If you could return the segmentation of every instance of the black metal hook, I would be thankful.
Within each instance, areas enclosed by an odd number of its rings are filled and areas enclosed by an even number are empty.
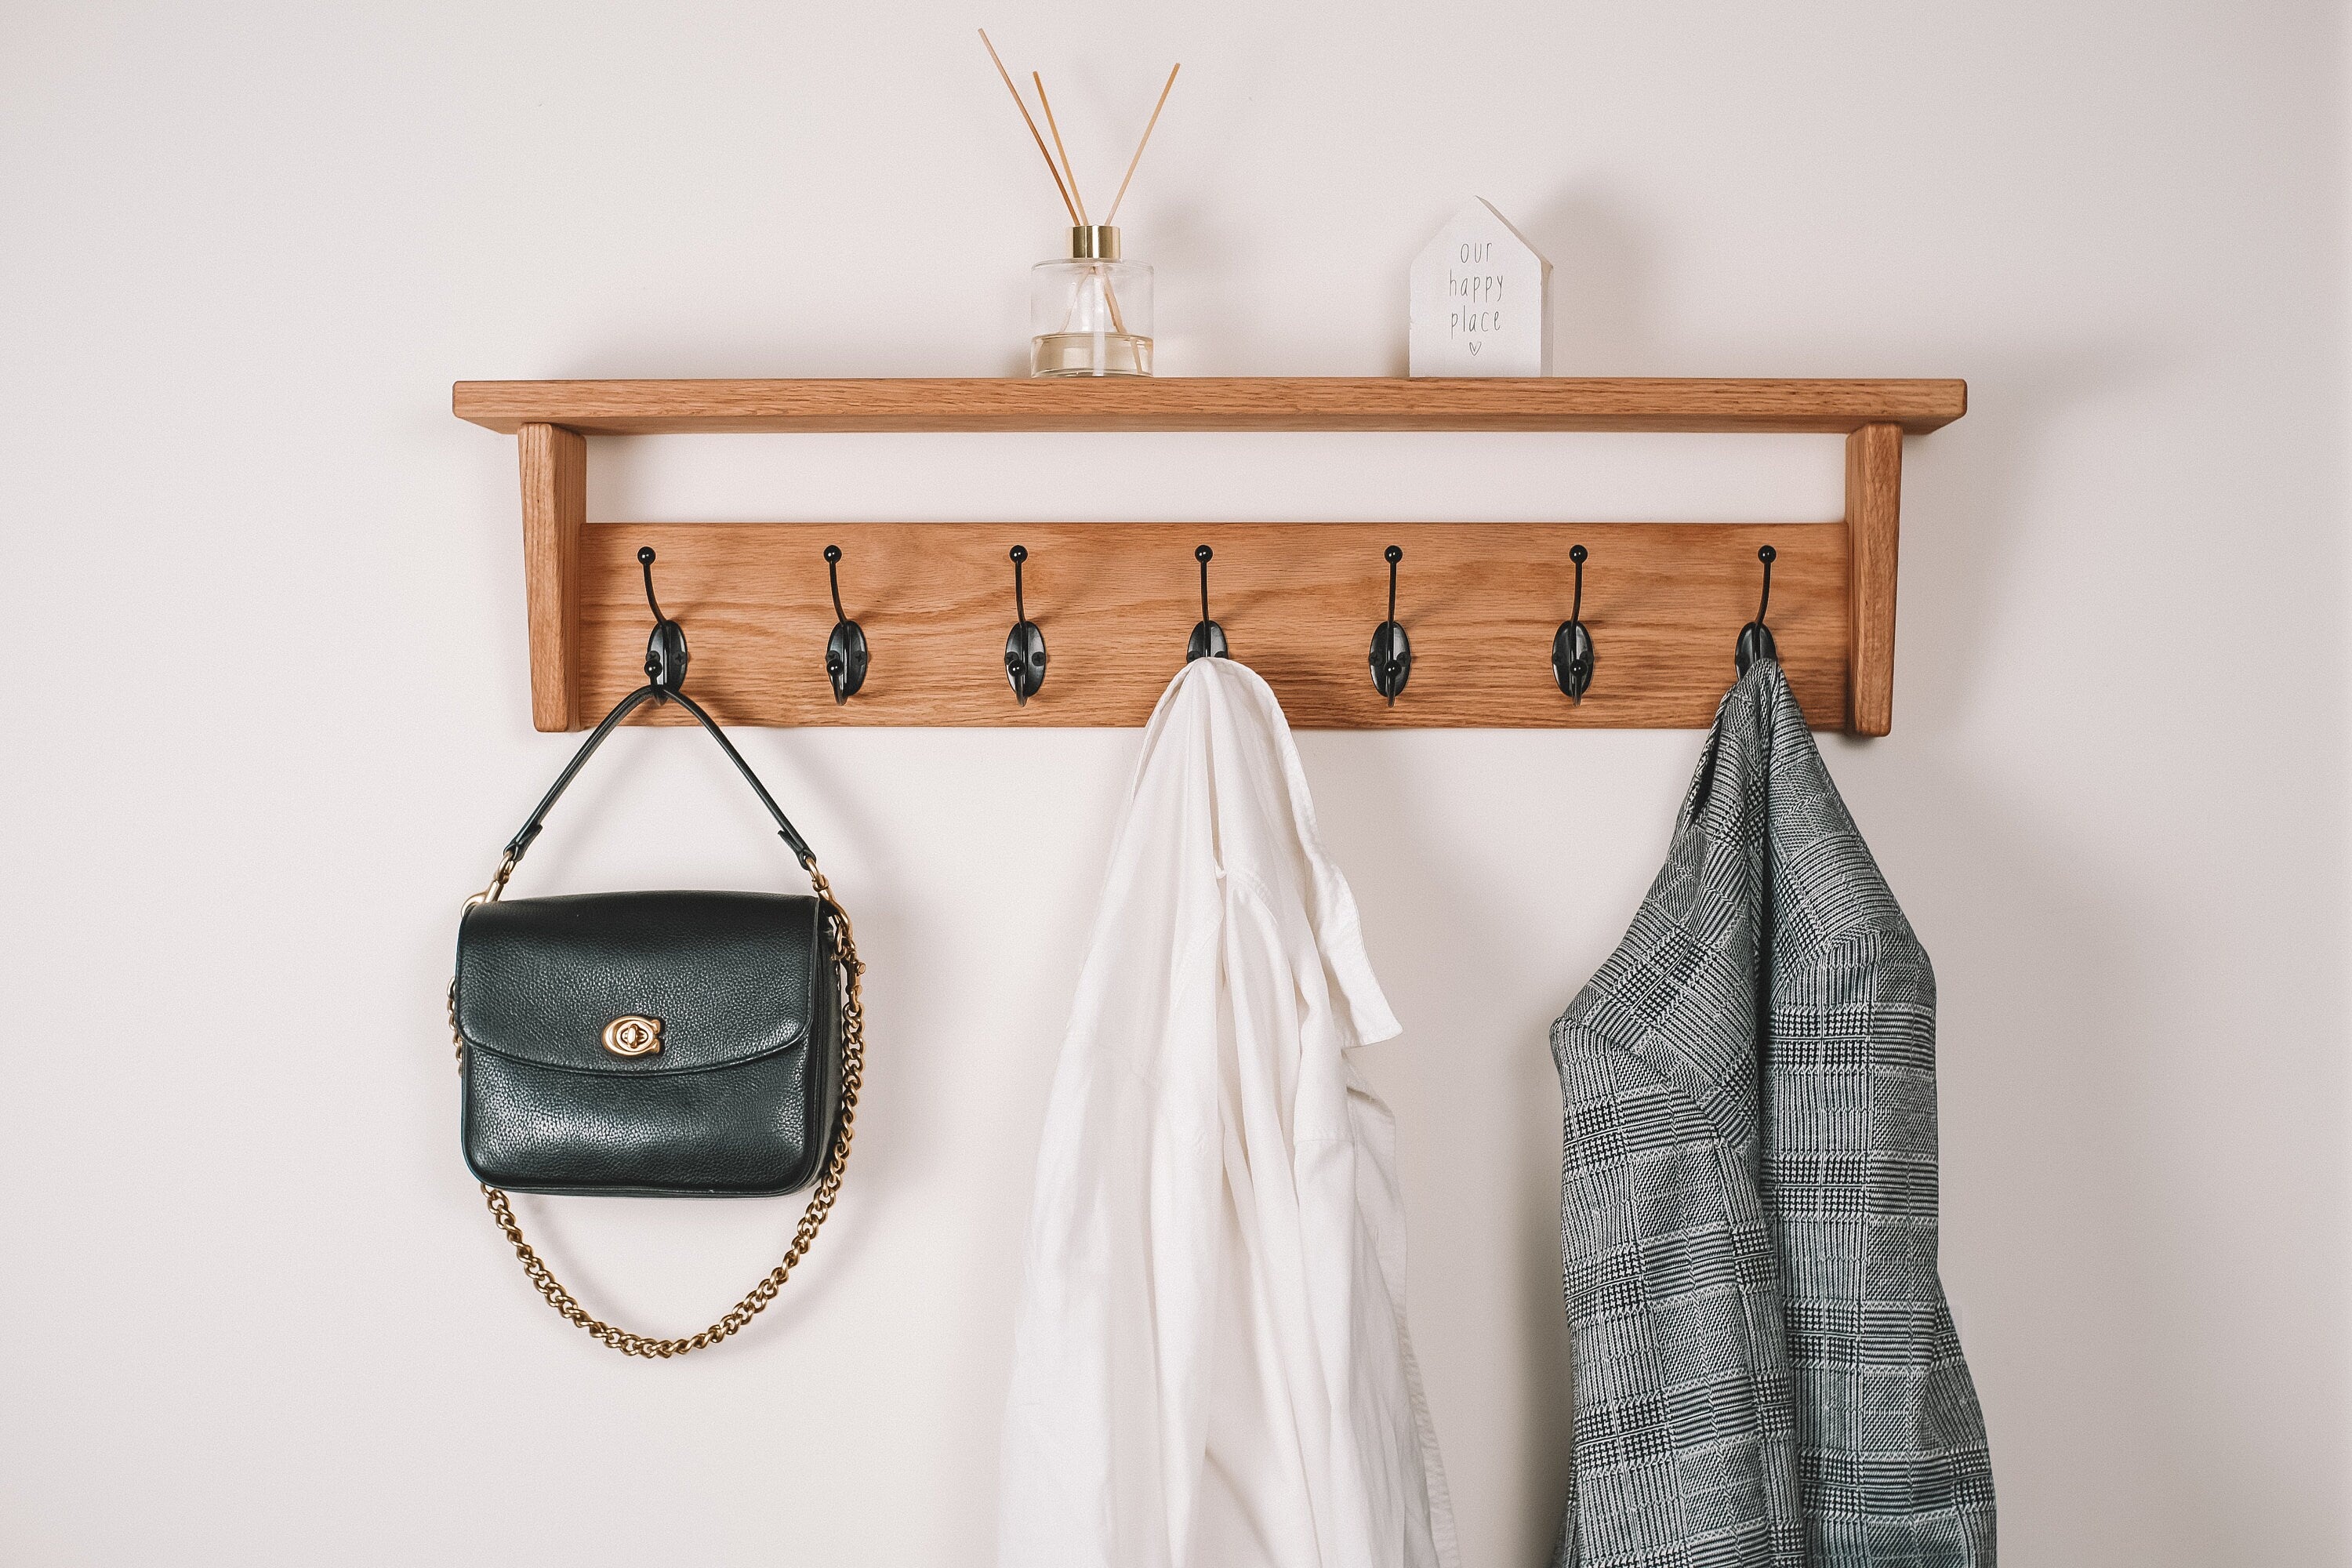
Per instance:
[[[1744,676],[1758,658],[1777,658],[1777,650],[1773,637],[1765,623],[1769,596],[1772,565],[1778,553],[1773,546],[1766,545],[1759,548],[1758,558],[1763,566],[1762,590],[1757,616],[1741,629],[1736,647],[1735,660],[1738,673]]]
[[[1388,545],[1383,555],[1389,565],[1388,616],[1372,635],[1368,659],[1375,689],[1392,706],[1410,679],[1412,656],[1408,634],[1396,618],[1397,568],[1402,554],[1401,546]]]
[[[651,568],[657,555],[651,546],[639,549],[637,558],[643,572],[646,595],[656,623],[646,647],[644,669],[648,683],[655,688],[657,700],[666,702],[669,694],[681,689],[689,658],[686,637],[679,623],[663,615],[655,594]]]
[[[1571,616],[1557,629],[1552,647],[1552,662],[1556,681],[1560,690],[1577,706],[1590,687],[1596,659],[1593,639],[1580,618],[1585,564],[1589,552],[1581,543],[1572,547],[1570,554],[1575,572]]]
[[[1204,657],[1229,658],[1228,644],[1223,628],[1210,617],[1208,604],[1208,565],[1213,557],[1211,546],[1203,544],[1196,547],[1195,557],[1200,565],[1202,618],[1192,630],[1188,640],[1186,658],[1188,663]]]
[[[829,638],[825,657],[825,670],[838,706],[860,689],[869,667],[869,648],[861,626],[845,616],[838,583],[838,565],[843,553],[838,544],[828,544],[823,552],[828,570],[831,595],[837,618]]]
[[[1015,577],[1016,622],[1008,634],[1004,653],[1005,673],[1018,702],[1023,706],[1043,686],[1048,659],[1043,631],[1026,616],[1022,568],[1029,555],[1024,546],[1015,545],[1008,555],[1013,565]]]

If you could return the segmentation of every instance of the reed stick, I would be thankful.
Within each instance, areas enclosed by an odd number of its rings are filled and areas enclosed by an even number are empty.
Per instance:
[[[1064,186],[1061,174],[1055,168],[1052,153],[1046,149],[1043,136],[1038,132],[1025,103],[982,27],[979,31],[984,46],[1008,89],[1013,96],[1043,158],[1074,226],[1079,225],[1081,220],[1068,191]]]
[[[1087,207],[1059,131],[1056,119],[1043,84],[1041,74],[1033,70],[1033,78],[1055,149],[1061,155],[1063,170],[1067,179],[1067,187],[1076,203],[1077,217],[1081,225],[1089,223]]]
[[[1115,222],[1118,211],[1151,134],[1181,68],[1181,62],[1176,62],[1171,70],[1117,193],[1111,208],[1105,221],[1107,226]]]

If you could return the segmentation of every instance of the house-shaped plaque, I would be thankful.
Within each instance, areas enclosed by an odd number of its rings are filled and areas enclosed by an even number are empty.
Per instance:
[[[1538,376],[1551,374],[1550,264],[1488,202],[1475,198],[1459,210],[1420,254],[1412,267],[1409,288],[1409,374],[1413,376]]]

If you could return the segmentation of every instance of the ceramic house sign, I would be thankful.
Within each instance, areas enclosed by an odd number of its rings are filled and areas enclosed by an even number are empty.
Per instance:
[[[1475,198],[1457,212],[1416,258],[1411,271],[1409,292],[1409,374],[1413,376],[1537,376],[1551,374],[1550,265],[1489,203]]]

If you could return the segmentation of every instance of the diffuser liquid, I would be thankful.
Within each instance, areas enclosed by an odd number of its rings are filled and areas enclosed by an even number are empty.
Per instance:
[[[1110,332],[1054,332],[1033,338],[1033,375],[1038,377],[1066,376],[1151,375],[1153,339],[1130,333]]]

